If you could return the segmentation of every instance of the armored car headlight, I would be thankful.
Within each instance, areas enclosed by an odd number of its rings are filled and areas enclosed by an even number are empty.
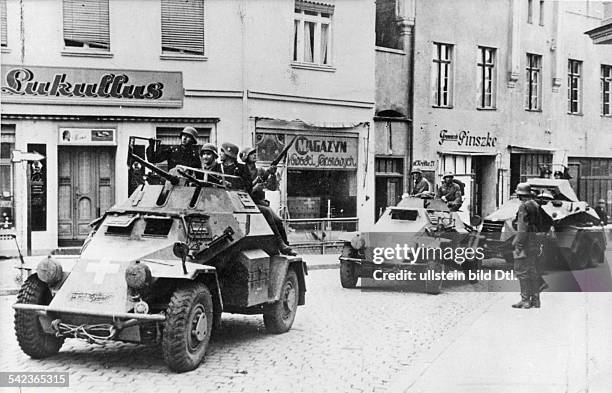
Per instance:
[[[141,290],[149,286],[152,281],[152,277],[150,268],[145,264],[139,262],[141,261],[134,261],[126,268],[125,275],[126,282],[129,288],[137,290]]]
[[[53,286],[60,282],[63,276],[63,272],[61,264],[60,264],[49,257],[39,262],[36,270],[38,278],[49,286]]]

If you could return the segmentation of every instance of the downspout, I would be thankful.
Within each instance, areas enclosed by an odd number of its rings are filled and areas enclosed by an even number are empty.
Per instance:
[[[247,32],[248,28],[247,23],[247,4],[248,0],[241,0],[239,7],[239,14],[241,21],[241,59],[242,57],[241,66],[241,81],[242,101],[241,110],[242,114],[241,137],[241,145],[246,146],[251,145],[253,141],[250,132],[248,124],[249,111],[248,104],[248,69],[247,60],[248,56],[247,41]]]

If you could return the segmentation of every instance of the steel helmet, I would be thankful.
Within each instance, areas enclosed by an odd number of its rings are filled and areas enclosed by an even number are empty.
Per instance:
[[[422,174],[422,170],[419,168],[414,168],[411,172],[411,174]]]
[[[203,145],[200,150],[200,154],[201,156],[203,152],[207,151],[213,154],[218,157],[218,153],[217,148],[214,144],[210,143],[207,143]]]
[[[239,149],[237,145],[230,143],[226,142],[221,145],[221,151],[228,156],[229,156],[235,159],[237,158]]]
[[[449,171],[445,172],[442,178],[444,179],[448,177],[454,178],[452,177],[454,177],[454,173]]]
[[[554,200],[554,198],[552,194],[546,191],[544,191],[537,195],[538,200],[539,199],[546,200]]]
[[[527,183],[519,183],[516,188],[515,193],[516,191],[516,195],[526,195],[530,196],[532,195],[531,190],[531,186]]]
[[[246,147],[244,148],[243,148],[239,155],[240,159],[244,162],[246,163],[248,156],[252,153],[256,151],[257,150],[253,147]]]
[[[192,137],[195,144],[196,142],[197,144],[198,134],[197,130],[194,127],[188,126],[181,131],[181,135],[184,134],[186,134]]]

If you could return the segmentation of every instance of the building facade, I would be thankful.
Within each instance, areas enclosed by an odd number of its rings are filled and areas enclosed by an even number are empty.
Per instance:
[[[2,205],[5,230],[16,232],[25,248],[29,232],[34,252],[82,242],[88,231],[88,223],[113,204],[127,197],[133,185],[126,165],[129,137],[157,138],[168,144],[177,143],[180,130],[189,124],[199,130],[199,143],[232,142],[240,146],[255,145],[261,161],[271,161],[288,142],[296,138],[281,169],[281,204],[288,207],[289,216],[307,213],[312,217],[339,216],[359,217],[360,222],[373,221],[373,158],[370,138],[374,104],[374,1],[360,1],[188,0],[82,1],[78,0],[0,1],[5,10],[2,29]],[[45,156],[41,163],[10,163],[10,152],[14,150],[37,152]],[[148,142],[139,139],[139,150]]]
[[[594,45],[584,32],[600,25],[603,15],[603,3],[587,1],[531,1],[507,0],[462,2],[460,6],[449,0],[417,1],[414,40],[414,154],[412,166],[421,168],[439,185],[443,173],[449,171],[465,183],[464,215],[487,215],[508,199],[517,184],[527,178],[539,176],[541,167],[545,167],[554,172],[568,170],[579,196],[593,205],[598,198],[610,198],[612,163],[612,118],[610,114],[610,66],[612,62],[612,50],[604,45]]]

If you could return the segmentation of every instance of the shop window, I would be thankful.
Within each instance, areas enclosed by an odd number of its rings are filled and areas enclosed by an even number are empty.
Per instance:
[[[432,72],[433,71],[432,79],[433,83],[432,89],[433,93],[433,106],[438,107],[452,107],[452,51],[453,45],[440,43],[434,43],[433,64]]]
[[[573,114],[581,114],[581,103],[582,89],[581,74],[582,62],[580,61],[570,59],[568,62],[568,113]]]
[[[179,54],[203,56],[205,53],[205,47],[204,0],[161,0],[161,45],[163,54]]]
[[[496,48],[478,47],[479,55],[477,64],[479,77],[479,97],[478,108],[483,109],[495,109],[495,94],[496,90],[495,81],[496,79],[495,74]]]
[[[601,104],[601,114],[604,116],[612,116],[612,65],[601,65]]]
[[[14,202],[14,187],[13,166],[11,162],[11,153],[14,149],[15,145],[15,126],[2,124],[0,131],[0,229],[7,229],[15,227]]]
[[[540,111],[541,109],[541,56],[533,54],[527,54],[526,79],[525,87],[526,85],[525,98],[526,96],[525,109],[529,111]]]
[[[543,166],[550,168],[552,165],[552,154],[545,154],[535,153],[533,154],[511,154],[511,161],[510,166],[511,170],[510,177],[510,193],[513,194],[518,183],[524,182],[529,178],[536,178],[540,176],[540,170]]]
[[[92,49],[106,51],[110,50],[109,13],[109,4],[108,0],[63,0],[63,25],[64,45],[69,48],[75,48]]]
[[[0,44],[2,48],[6,48],[8,46],[7,35],[7,18],[6,14],[7,14],[6,0],[0,0],[0,35],[1,37]]]
[[[376,39],[376,46],[397,49],[403,49],[399,38],[400,36],[397,21],[397,0],[376,0],[376,23],[375,27]]]
[[[30,193],[30,212],[31,216],[30,223],[32,231],[47,231],[47,158],[40,161],[27,162],[30,166],[30,177],[29,181]],[[28,152],[36,152],[46,157],[46,145],[42,144],[27,144]]]
[[[320,3],[301,0],[295,0],[294,24],[293,45],[293,62],[304,63],[331,66],[332,22],[332,17],[335,6]]]

